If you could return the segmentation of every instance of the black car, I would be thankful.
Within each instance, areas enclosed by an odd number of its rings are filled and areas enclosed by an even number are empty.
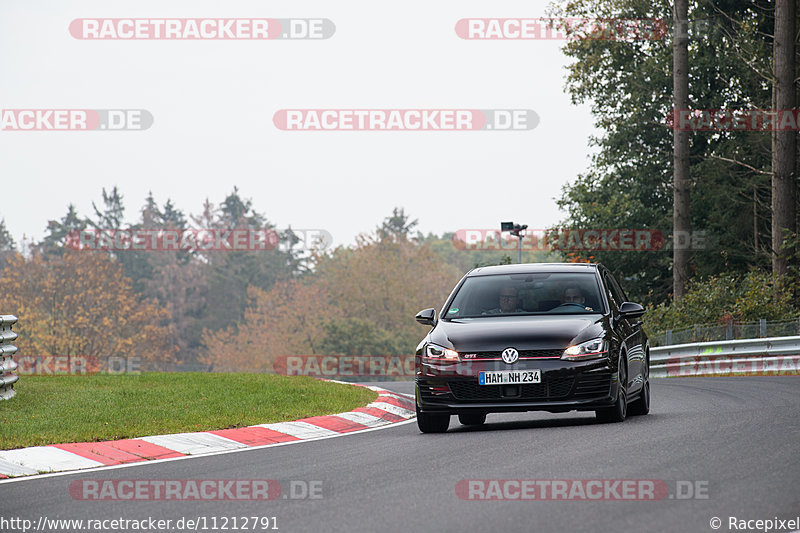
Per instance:
[[[464,426],[484,424],[487,413],[542,410],[551,412],[594,411],[600,421],[621,422],[629,415],[643,415],[649,413],[649,343],[638,319],[646,312],[641,305],[630,302],[608,269],[599,264],[520,264],[477,268],[466,274],[451,293],[438,317],[434,308],[421,311],[416,317],[417,322],[434,327],[416,349],[416,405],[418,426],[423,433],[447,431],[451,415],[457,415]]]

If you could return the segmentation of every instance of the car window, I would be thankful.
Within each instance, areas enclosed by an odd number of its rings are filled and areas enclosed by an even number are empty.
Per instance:
[[[609,274],[609,278],[612,284],[613,289],[620,299],[619,304],[624,303],[622,302],[628,301],[628,298],[624,291],[612,274]]]
[[[621,290],[611,274],[609,273],[605,273],[604,278],[606,287],[607,287],[610,298],[614,301],[613,305],[617,308],[625,301],[624,296]]]
[[[495,316],[549,314],[585,314],[602,312],[603,307],[599,285],[595,273],[530,273],[481,276],[470,277],[466,279],[443,314],[445,320],[460,318],[475,318]]]

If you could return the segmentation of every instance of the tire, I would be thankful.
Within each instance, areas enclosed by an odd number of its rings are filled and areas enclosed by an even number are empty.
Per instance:
[[[637,416],[646,415],[649,413],[650,405],[650,401],[649,380],[645,380],[642,391],[638,399],[631,403],[628,410],[628,414],[632,416]]]
[[[416,417],[419,430],[423,433],[443,433],[447,431],[450,421],[450,415],[444,414],[424,413],[420,411],[417,405],[416,412]]]
[[[619,423],[625,420],[627,413],[627,373],[625,364],[621,358],[619,370],[619,381],[620,385],[618,389],[617,399],[614,406],[607,408],[599,409],[595,411],[596,417],[600,422],[611,423]]]
[[[463,425],[470,426],[476,426],[484,424],[486,420],[486,413],[463,413],[458,415],[459,422]]]

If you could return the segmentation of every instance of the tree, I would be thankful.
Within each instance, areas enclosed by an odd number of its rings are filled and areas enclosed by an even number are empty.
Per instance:
[[[412,317],[422,308],[441,305],[454,285],[463,274],[461,270],[443,262],[430,245],[400,238],[382,238],[379,230],[373,236],[361,235],[354,248],[338,248],[332,252],[318,257],[315,274],[341,318],[365,320],[371,323],[377,331],[390,331],[395,339],[394,345],[402,348],[405,353],[411,353],[424,333]],[[389,227],[391,218],[399,215],[396,209],[392,216],[384,220],[384,228]],[[405,221],[402,227],[409,227]]]
[[[169,314],[153,302],[141,299],[133,292],[131,280],[125,277],[119,264],[105,255],[65,250],[61,256],[34,253],[29,259],[17,254],[0,275],[0,308],[19,317],[19,334],[25,339],[24,352],[33,355],[60,355],[139,357],[145,362],[157,364],[171,361],[176,351],[169,341]]]
[[[218,210],[214,204],[207,197],[203,203],[202,212],[198,215],[190,215],[193,227],[204,229],[214,229],[216,226],[218,218]]]
[[[220,206],[219,220],[218,221],[221,227],[228,229],[241,228],[252,228],[259,229],[265,226],[266,221],[263,216],[255,211],[252,206],[252,199],[242,199],[236,186],[234,190],[225,198]]]
[[[15,243],[13,238],[6,226],[5,220],[4,218],[0,220],[0,252],[5,251],[10,251],[15,250]]]
[[[218,330],[238,322],[243,318],[248,302],[247,291],[250,286],[268,291],[276,281],[289,278],[297,273],[299,263],[293,251],[275,248],[271,250],[231,251],[204,251],[195,255],[205,266],[204,270],[207,283],[206,309],[199,329]],[[235,186],[233,192],[226,197],[218,209],[207,200],[201,214],[192,218],[197,229],[242,229],[274,231],[274,226],[255,210],[251,199],[242,199],[238,190]]]
[[[116,185],[108,193],[104,187],[102,191],[103,206],[101,210],[93,201],[94,219],[87,219],[88,225],[97,230],[107,230],[111,234],[128,229],[151,229],[146,225],[151,222],[151,218],[159,216],[157,208],[153,211],[154,200],[151,193],[141,211],[143,224],[125,227],[124,220],[125,209],[122,195]],[[141,293],[144,289],[144,281],[152,276],[152,266],[148,260],[150,251],[130,250],[98,251],[84,251],[91,254],[103,253],[118,261],[122,267],[124,274],[132,280],[136,292]]]
[[[74,205],[70,203],[66,215],[59,220],[50,220],[47,225],[46,232],[44,239],[36,245],[37,249],[46,254],[55,254],[59,255],[63,253],[65,244],[67,237],[70,233],[84,229],[87,225],[87,221],[79,217]]]
[[[387,217],[377,228],[377,235],[380,240],[407,240],[411,232],[418,224],[418,220],[409,221],[410,217],[405,214],[404,209],[395,207],[391,216]]]
[[[684,299],[671,305],[662,304],[650,309],[644,318],[645,327],[652,333],[661,333],[669,329],[678,329],[687,328],[697,324],[721,324],[733,320],[737,322],[755,322],[762,318],[769,320],[777,320],[796,319],[799,309],[793,305],[791,291],[772,274],[761,271],[753,271],[746,274],[732,273],[725,273],[705,279],[694,279],[688,286],[688,290]]]
[[[373,235],[361,235],[354,248],[340,247],[330,252],[315,255],[315,268],[301,279],[279,280],[268,291],[252,286],[248,288],[248,303],[242,320],[219,331],[205,330],[204,336],[207,352],[203,359],[217,370],[270,370],[276,358],[285,355],[410,355],[425,332],[412,318],[421,308],[441,305],[452,287],[463,273],[444,263],[429,245],[401,237],[402,233],[384,233],[382,239],[379,229],[391,226],[388,218]],[[400,215],[396,228],[409,228],[405,215],[395,210],[392,217]]]
[[[788,257],[791,253],[784,244],[788,237],[797,231],[797,136],[797,129],[773,131],[772,216],[772,266],[774,274],[783,275],[788,274]],[[796,0],[776,0],[775,15],[774,58],[774,70],[775,80],[773,86],[775,106],[778,111],[795,110],[797,85],[795,67],[795,44],[797,37],[795,33]]]
[[[673,157],[674,161],[673,194],[673,244],[679,244],[681,236],[688,236],[691,228],[690,216],[689,177],[689,132],[674,127],[673,132],[674,138]],[[673,93],[674,111],[689,110],[688,23],[688,0],[675,0],[673,22],[674,26],[673,41]],[[689,252],[686,247],[675,245],[673,249],[673,299],[678,302],[683,296],[689,276]]]
[[[95,213],[96,220],[89,222],[94,227],[100,229],[121,229],[124,218],[124,211],[123,198],[115,185],[109,194],[104,187],[102,190],[103,208],[101,211],[93,201],[92,206]]]
[[[125,251],[126,266],[131,267],[130,272],[134,274],[134,289],[148,298],[158,301],[159,305],[168,312],[171,319],[170,340],[178,349],[182,363],[195,362],[200,352],[202,331],[198,324],[205,309],[207,285],[203,263],[194,259],[193,251],[184,250],[164,250],[153,252],[135,251]],[[141,210],[141,221],[131,229],[172,230],[186,230],[187,223],[183,212],[176,208],[169,198],[160,209],[151,192]]]
[[[145,228],[155,228],[162,215],[159,209],[156,201],[151,190],[145,200],[145,205],[140,209],[141,220],[140,225]]]
[[[289,355],[312,355],[318,353],[324,334],[323,323],[335,314],[328,303],[328,297],[319,286],[294,279],[277,282],[268,292],[255,286],[248,289],[249,305],[245,312],[243,322],[218,331],[204,330],[203,335],[206,352],[201,358],[202,362],[213,366],[214,371],[272,371],[277,357]]]
[[[368,320],[356,317],[344,318],[333,317],[324,322],[324,335],[319,347],[319,353],[325,355],[346,355],[357,356],[390,355],[409,354],[407,347],[400,344],[398,339],[392,332],[380,328]]]
[[[600,134],[590,141],[598,148],[589,168],[564,188],[558,205],[568,213],[562,228],[619,228],[660,230],[668,237],[673,228],[674,204],[674,126],[665,117],[673,117],[672,39],[579,39],[568,41],[563,51],[575,61],[568,66],[567,89],[575,103],[590,103]],[[755,131],[691,132],[688,151],[690,187],[689,226],[702,243],[687,250],[691,276],[705,277],[724,271],[741,271],[769,266],[769,252],[753,246],[760,232],[769,232],[770,209],[768,200],[770,165],[769,135]],[[730,0],[723,4],[690,0],[688,7],[689,109],[730,109],[771,108],[771,97],[765,74],[769,72],[769,42],[763,37],[772,33],[769,1]],[[673,294],[671,246],[655,252],[596,251],[594,255],[624,279],[631,297],[646,303],[659,303]],[[570,17],[673,20],[672,5],[641,0],[571,0],[556,15]]]
[[[169,229],[187,229],[187,221],[183,212],[175,207],[171,199],[168,198],[163,206],[163,210],[158,213],[158,222],[162,228]]]
[[[5,219],[0,219],[0,271],[4,269],[12,255],[16,254],[16,246],[13,238],[6,226]]]

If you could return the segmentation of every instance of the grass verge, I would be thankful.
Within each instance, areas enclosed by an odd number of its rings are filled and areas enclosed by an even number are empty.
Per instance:
[[[292,420],[312,416],[345,412],[376,400],[377,394],[366,388],[326,382],[302,376],[292,377],[263,374],[165,373],[145,373],[137,375],[46,376],[23,376],[15,386],[18,395],[9,401],[0,401],[0,450],[50,444],[124,439],[152,435],[213,430]]]

